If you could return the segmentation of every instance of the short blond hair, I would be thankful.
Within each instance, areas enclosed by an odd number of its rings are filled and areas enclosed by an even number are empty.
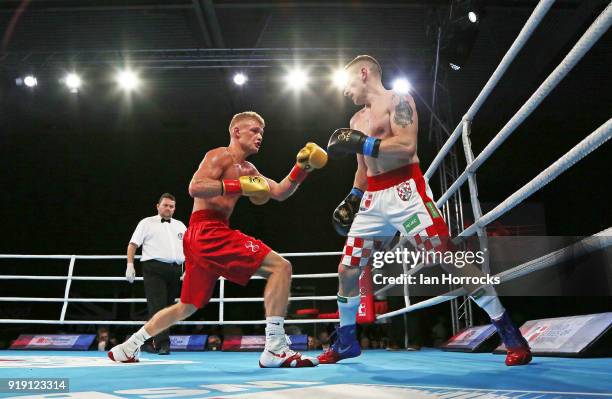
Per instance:
[[[244,120],[248,120],[248,119],[257,121],[259,123],[265,128],[265,122],[263,118],[257,113],[253,111],[246,111],[234,115],[231,120],[229,125],[229,129],[230,133],[235,125],[240,122]]]
[[[382,78],[382,69],[378,61],[374,57],[367,55],[358,55],[352,60],[344,66],[345,70],[349,68],[353,65],[363,62],[369,64],[369,70],[375,73]]]

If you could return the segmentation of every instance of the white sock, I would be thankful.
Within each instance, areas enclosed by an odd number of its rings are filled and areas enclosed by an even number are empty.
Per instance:
[[[477,304],[488,314],[490,318],[496,320],[502,317],[502,316],[505,311],[505,309],[501,303],[493,286],[489,285],[479,289],[473,293],[471,297],[474,301]]]
[[[360,302],[360,296],[349,297],[345,297],[338,294],[337,297],[337,301],[340,317],[340,327],[347,325],[352,325],[356,324],[356,318],[358,309]]]
[[[142,345],[145,341],[151,337],[147,332],[143,326],[135,333],[125,342],[128,350],[134,351]]]
[[[266,349],[276,348],[286,343],[285,337],[284,322],[284,317],[276,316],[266,317],[266,326],[265,330],[266,336]]]

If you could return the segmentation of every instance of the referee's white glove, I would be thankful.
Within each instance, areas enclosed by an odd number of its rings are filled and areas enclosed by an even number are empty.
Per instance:
[[[125,274],[126,279],[129,283],[133,283],[133,282],[135,279],[136,274],[135,270],[134,265],[133,263],[128,263],[127,266]]]

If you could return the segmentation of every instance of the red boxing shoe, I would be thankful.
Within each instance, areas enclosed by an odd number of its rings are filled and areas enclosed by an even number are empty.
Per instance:
[[[341,360],[341,356],[330,347],[317,357],[319,364],[334,364]]]
[[[516,366],[525,365],[531,362],[532,356],[529,346],[525,347],[522,347],[510,349],[507,350],[507,355],[504,363],[508,366]]]
[[[507,355],[504,363],[508,366],[518,366],[528,364],[532,359],[531,352],[528,343],[522,335],[519,329],[514,324],[510,318],[508,312],[504,312],[502,316],[498,319],[492,319],[493,324],[497,330],[507,350]]]

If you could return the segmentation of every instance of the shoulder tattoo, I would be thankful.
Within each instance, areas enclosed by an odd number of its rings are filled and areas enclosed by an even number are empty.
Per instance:
[[[395,106],[395,110],[394,123],[401,126],[405,128],[407,126],[413,124],[413,116],[414,112],[412,108],[405,97],[401,96],[398,96],[400,102]]]

